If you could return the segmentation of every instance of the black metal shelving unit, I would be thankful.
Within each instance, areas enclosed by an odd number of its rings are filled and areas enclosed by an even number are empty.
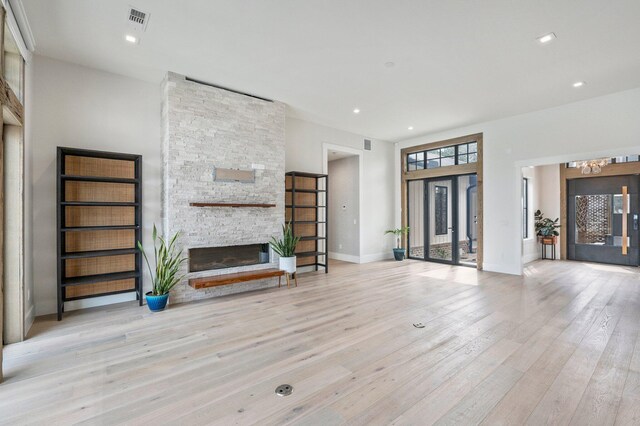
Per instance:
[[[136,248],[136,242],[142,240],[142,213],[141,209],[142,195],[142,157],[139,155],[57,147],[57,294],[58,320],[62,319],[65,302],[131,292],[135,292],[140,305],[143,300],[142,287],[142,256]],[[129,243],[127,247],[122,247],[122,234],[114,238],[113,232],[131,231],[124,239]],[[130,217],[134,218],[130,224],[113,224],[104,222],[123,220]],[[84,245],[97,247],[103,244],[99,249],[83,250],[74,250],[74,243],[80,248]],[[115,194],[116,198],[129,198],[115,201],[108,199]],[[118,209],[128,209],[120,211],[122,217],[118,217]],[[116,245],[109,249],[109,242]],[[76,209],[71,215],[69,209]],[[121,270],[125,264],[127,270]],[[118,174],[131,175],[125,177]],[[77,199],[85,197],[90,199]]]
[[[285,220],[291,224],[294,235],[300,237],[300,241],[296,250],[297,262],[297,267],[314,267],[316,272],[320,266],[328,274],[328,175],[293,171],[286,173],[286,185]]]

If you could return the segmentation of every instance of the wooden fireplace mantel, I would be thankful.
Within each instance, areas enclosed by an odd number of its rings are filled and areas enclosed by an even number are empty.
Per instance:
[[[189,204],[192,207],[230,207],[235,208],[248,207],[267,208],[271,208],[276,207],[276,204],[271,204],[249,203],[220,203],[198,202],[193,202]]]

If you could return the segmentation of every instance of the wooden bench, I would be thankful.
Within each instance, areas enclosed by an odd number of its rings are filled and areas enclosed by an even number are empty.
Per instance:
[[[285,271],[278,269],[273,268],[267,269],[227,274],[205,277],[189,279],[189,285],[195,289],[201,289],[238,283],[273,277],[279,277],[279,287],[280,285],[281,278],[285,273]]]

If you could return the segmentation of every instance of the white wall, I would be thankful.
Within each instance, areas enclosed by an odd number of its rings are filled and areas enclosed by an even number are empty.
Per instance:
[[[33,204],[32,171],[32,136],[33,126],[31,126],[33,110],[33,56],[31,60],[25,64],[25,100],[24,104],[25,110],[24,143],[24,218],[24,274],[25,290],[24,301],[25,325],[24,330],[26,335],[29,330],[35,318],[35,291],[33,277]]]
[[[545,214],[545,216],[554,219],[560,217],[560,174],[559,165],[548,165],[546,166],[537,167],[539,170],[540,186],[539,201],[540,205],[539,209]]]
[[[392,236],[384,235],[384,231],[392,227],[394,222],[394,203],[393,190],[395,171],[393,164],[394,146],[386,141],[372,140],[372,151],[363,150],[363,136],[292,118],[287,118],[286,129],[286,170],[323,173],[323,144],[338,145],[363,151],[363,190],[361,208],[363,213],[361,227],[361,251],[360,262],[367,262],[391,257],[394,243]]]
[[[328,214],[329,222],[329,256],[336,259],[350,261],[359,260],[360,253],[359,240],[359,213],[359,159],[357,155],[328,162],[329,187],[328,198],[329,210]]]
[[[401,220],[400,203],[400,149],[411,146],[477,133],[484,133],[484,270],[518,274],[522,272],[521,188],[522,166],[556,164],[574,160],[640,153],[640,121],[637,116],[640,109],[640,89],[635,89],[531,113],[414,138],[397,143],[395,153],[395,219],[398,226]]]
[[[160,86],[40,56],[34,56],[33,85],[33,109],[27,125],[30,133],[31,178],[33,202],[32,234],[33,242],[33,277],[35,296],[36,316],[56,312],[56,147],[61,146],[139,154],[143,155],[143,210],[144,234],[143,243],[147,244],[153,223],[160,223],[161,150],[160,145]],[[136,298],[132,293],[67,303],[65,309],[90,306]],[[149,278],[145,276],[145,282],[149,284]]]

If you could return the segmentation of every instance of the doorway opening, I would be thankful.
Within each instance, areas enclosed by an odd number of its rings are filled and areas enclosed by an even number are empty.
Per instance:
[[[408,181],[407,190],[408,223],[409,227],[408,244],[408,257],[414,259],[476,267],[478,255],[478,187],[476,174],[469,174]]]
[[[361,215],[362,155],[361,151],[341,146],[324,144],[325,172],[328,176],[328,204],[327,213],[329,225],[327,229],[328,243],[328,255],[330,259],[355,263],[361,263]]]
[[[640,156],[630,155],[613,157],[601,152],[596,158],[600,160],[568,161],[566,156],[558,158],[561,162],[541,165],[525,165],[521,168],[522,234],[522,265],[544,258],[552,257],[554,251],[559,254],[556,259],[630,266],[640,266]],[[559,219],[559,227],[551,243],[541,244],[541,237],[545,232],[537,227],[536,213],[551,221]],[[593,162],[603,163],[596,170],[583,166]],[[545,256],[541,255],[546,250]]]
[[[401,225],[409,227],[408,235],[402,240],[409,258],[458,265],[471,266],[481,270],[483,266],[483,134],[473,134],[466,136],[404,148],[400,152],[401,188]]]

